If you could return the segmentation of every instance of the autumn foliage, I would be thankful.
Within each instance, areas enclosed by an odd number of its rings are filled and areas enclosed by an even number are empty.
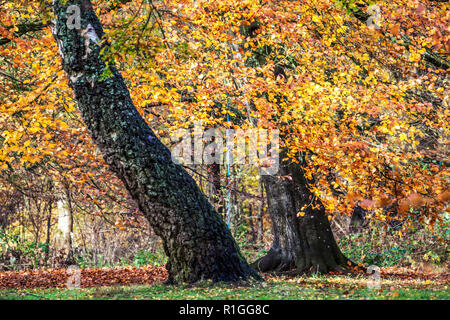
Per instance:
[[[450,43],[448,29],[449,3],[413,0],[377,1],[378,15],[367,1],[338,1],[326,0],[280,1],[231,0],[223,1],[99,1],[94,2],[107,32],[105,38],[112,45],[103,58],[114,60],[128,84],[135,104],[150,126],[170,145],[170,134],[181,128],[187,128],[202,120],[204,127],[247,128],[279,128],[290,161],[301,162],[310,181],[310,188],[322,201],[331,215],[351,212],[356,204],[373,211],[375,219],[386,220],[393,216],[433,223],[440,220],[449,200],[448,181],[448,54]],[[0,189],[14,188],[25,194],[36,192],[50,198],[61,184],[69,184],[80,208],[84,211],[101,215],[111,212],[137,211],[122,185],[108,170],[91,140],[76,109],[58,58],[58,52],[50,31],[51,14],[45,1],[18,1],[0,0]],[[116,221],[118,227],[136,224],[136,219],[121,218]],[[364,16],[374,22],[367,26]]]
[[[121,285],[129,285],[146,284],[161,283],[167,280],[167,272],[164,267],[150,267],[133,267],[92,269],[86,269],[80,270],[79,278],[80,280],[80,287],[108,286]],[[65,288],[76,274],[72,271],[68,271],[65,269],[49,269],[47,270],[38,270],[22,271],[18,272],[14,271],[0,273],[0,289],[41,288]]]

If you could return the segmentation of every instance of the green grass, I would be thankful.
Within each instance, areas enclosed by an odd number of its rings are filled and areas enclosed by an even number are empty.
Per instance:
[[[238,286],[226,284],[219,284],[213,285],[206,283],[200,284],[194,287],[184,286],[168,286],[159,284],[148,286],[142,285],[87,288],[72,290],[56,288],[46,289],[0,290],[0,299],[50,299],[54,300],[67,299],[106,299],[110,300],[121,299],[138,299],[165,300],[178,299],[185,300],[207,299],[230,300],[234,299],[251,300],[255,299],[268,300],[274,299],[289,300],[297,300],[324,299],[328,300],[341,299],[437,299],[446,300],[450,299],[448,284],[429,281],[417,280],[402,281],[398,280],[382,280],[380,289],[376,290],[367,288],[367,280],[362,277],[353,278],[341,276],[326,277],[320,276],[316,277],[304,277],[292,279],[278,278],[271,279],[266,282],[243,286]]]

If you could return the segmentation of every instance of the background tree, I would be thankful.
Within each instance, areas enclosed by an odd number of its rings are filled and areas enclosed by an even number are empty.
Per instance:
[[[221,122],[226,126],[233,126],[231,122],[223,122],[223,117],[211,117],[210,110],[215,107],[216,114],[228,114],[231,119],[244,119],[240,126],[253,127],[252,120],[257,119],[259,127],[280,127],[286,139],[287,157],[294,162],[305,160],[304,174],[314,195],[320,199],[329,213],[338,212],[352,214],[355,205],[375,211],[377,219],[388,220],[400,213],[403,219],[431,217],[439,220],[447,195],[442,178],[447,170],[442,162],[433,161],[435,173],[424,171],[423,162],[427,159],[419,145],[426,141],[436,141],[437,134],[444,139],[438,144],[434,143],[434,150],[443,149],[445,136],[437,133],[443,124],[439,118],[433,118],[425,114],[442,113],[444,106],[442,70],[433,68],[424,73],[416,72],[428,66],[420,58],[428,41],[435,43],[435,49],[442,52],[444,46],[437,44],[444,39],[431,38],[432,32],[423,36],[408,29],[407,33],[416,36],[414,41],[408,40],[408,45],[391,45],[387,33],[401,39],[398,12],[410,15],[420,11],[425,16],[414,20],[431,22],[427,16],[438,15],[444,7],[431,4],[427,13],[422,4],[416,3],[417,10],[407,11],[412,5],[402,1],[378,4],[384,11],[381,32],[374,26],[363,26],[348,10],[345,3],[325,1],[310,3],[269,2],[262,4],[252,1],[196,5],[181,3],[167,4],[160,10],[165,18],[167,44],[164,59],[155,60],[163,66],[163,78],[178,88],[184,88],[191,96],[187,111],[178,104],[172,103],[175,126],[182,126],[194,120],[188,114],[207,119],[211,123]],[[440,89],[434,88],[433,106],[411,93],[421,91],[421,83],[429,83],[432,77],[437,77]],[[299,207],[289,205],[301,217],[307,215],[308,206]],[[283,74],[273,80],[272,73],[282,66]],[[427,173],[431,174],[429,182],[417,178]],[[293,264],[295,259],[290,258],[288,264],[280,264],[281,269]],[[443,28],[440,21],[435,21],[435,31]],[[231,108],[226,108],[226,97],[231,97]],[[384,211],[385,207],[392,206],[400,210]],[[163,86],[156,85],[157,89],[165,90]],[[410,24],[412,20],[406,19],[405,24]],[[346,264],[338,255],[337,260]],[[438,188],[429,185],[430,180]]]

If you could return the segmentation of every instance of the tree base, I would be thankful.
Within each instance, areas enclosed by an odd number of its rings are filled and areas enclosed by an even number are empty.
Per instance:
[[[284,272],[294,270],[298,274],[309,272],[318,273],[338,272],[347,273],[350,266],[354,265],[341,252],[335,240],[323,205],[320,200],[310,191],[301,166],[295,163],[283,162],[280,168],[279,176],[264,176],[263,180],[267,195],[269,210],[272,219],[274,240],[271,248],[267,255],[256,261],[252,265],[257,271],[266,272]]]
[[[277,250],[272,248],[265,256],[260,258],[251,264],[254,269],[260,272],[270,273],[275,275],[296,276],[307,274],[316,274],[318,273],[323,274],[333,272],[347,274],[351,272],[353,268],[358,266],[347,258],[339,263],[336,261],[326,263],[324,258],[319,261],[310,257],[297,258],[293,258],[286,254],[283,254],[281,250]]]

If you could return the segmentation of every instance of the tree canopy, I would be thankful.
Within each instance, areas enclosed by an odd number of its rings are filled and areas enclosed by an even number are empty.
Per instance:
[[[435,1],[379,1],[375,4],[365,1],[324,0],[304,1],[93,1],[107,35],[102,40],[112,43],[103,59],[115,61],[130,89],[133,101],[144,118],[162,139],[170,137],[176,129],[190,127],[200,119],[205,127],[279,128],[291,161],[305,161],[304,169],[312,190],[324,203],[329,213],[350,213],[356,203],[375,212],[379,219],[389,219],[388,206],[403,217],[432,222],[438,219],[448,200],[448,59],[448,4]],[[1,80],[0,105],[1,140],[0,163],[2,180],[18,185],[30,173],[35,185],[49,177],[69,181],[77,187],[86,206],[104,210],[102,203],[113,197],[120,207],[127,196],[117,179],[109,173],[81,122],[58,59],[58,50],[52,38],[50,28],[52,14],[47,1],[4,1],[0,3],[0,76]]]

